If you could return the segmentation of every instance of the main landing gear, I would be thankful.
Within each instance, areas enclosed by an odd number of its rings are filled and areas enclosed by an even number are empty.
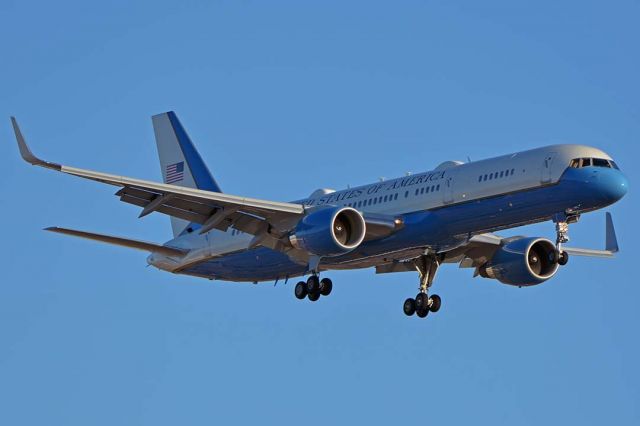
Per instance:
[[[415,314],[421,318],[426,317],[430,312],[435,313],[441,308],[441,300],[440,296],[436,295],[429,296],[428,291],[432,284],[439,265],[438,259],[433,255],[424,255],[416,261],[415,266],[419,274],[420,281],[419,292],[415,298],[409,298],[405,300],[403,307],[404,313],[408,316]]]
[[[315,302],[322,296],[328,296],[332,290],[332,281],[328,278],[324,278],[320,280],[318,276],[314,274],[309,277],[306,282],[300,281],[296,284],[294,292],[296,297],[301,300],[308,296],[309,301]]]

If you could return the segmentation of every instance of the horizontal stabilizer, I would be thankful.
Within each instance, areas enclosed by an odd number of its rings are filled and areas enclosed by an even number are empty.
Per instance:
[[[48,231],[83,238],[110,244],[151,252],[162,254],[168,256],[172,256],[179,257],[183,256],[188,252],[179,249],[142,241],[123,238],[101,234],[93,233],[58,227],[50,227],[44,229]]]

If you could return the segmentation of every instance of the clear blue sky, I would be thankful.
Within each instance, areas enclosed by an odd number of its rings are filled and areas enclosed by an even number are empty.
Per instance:
[[[0,205],[5,228],[0,249],[0,423],[10,425],[95,425],[415,423],[446,424],[640,424],[639,301],[637,258],[638,165],[640,132],[639,83],[640,4],[636,1],[600,2],[456,2],[283,2],[269,1],[42,2],[7,0],[0,2],[0,37],[3,46],[0,70],[0,155],[4,172]],[[316,304],[295,300],[292,286],[219,283],[168,274],[146,267],[145,254],[41,232],[41,228],[56,224],[162,242],[170,237],[169,219],[158,214],[137,220],[138,209],[119,202],[113,188],[31,167],[19,160],[8,117],[16,114],[36,154],[66,164],[157,180],[160,174],[149,116],[175,109],[225,192],[278,200],[302,198],[318,187],[345,187],[432,168],[443,160],[487,157],[551,143],[571,142],[595,145],[610,153],[628,175],[632,191],[611,209],[623,252],[614,260],[573,259],[553,280],[533,288],[515,289],[450,266],[441,269],[434,290],[444,298],[441,312],[423,320],[402,315],[403,299],[416,293],[417,276],[409,273],[377,276],[370,270],[331,273],[335,292]],[[572,244],[598,248],[604,243],[604,212],[595,212],[571,228]],[[553,238],[552,223],[510,231]]]

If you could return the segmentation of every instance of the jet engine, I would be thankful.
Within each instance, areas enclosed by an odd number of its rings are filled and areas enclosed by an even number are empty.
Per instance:
[[[317,256],[335,256],[347,253],[358,247],[364,239],[366,231],[366,225],[363,217],[357,210],[348,207],[342,208],[337,207],[333,208],[327,207],[310,213],[300,220],[289,239],[294,247],[305,250]]]
[[[479,268],[479,273],[482,277],[496,279],[505,284],[520,286],[530,286],[539,284],[551,278],[559,270],[558,257],[555,245],[546,238],[521,238],[510,241],[497,250],[491,259]]]

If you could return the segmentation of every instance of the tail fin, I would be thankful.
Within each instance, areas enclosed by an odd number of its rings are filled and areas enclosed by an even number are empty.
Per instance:
[[[217,192],[222,192],[220,188],[208,169],[174,112],[170,111],[165,113],[154,115],[152,119],[159,157],[163,181],[168,184]],[[188,221],[172,217],[171,220],[174,236],[180,235],[189,225]]]

